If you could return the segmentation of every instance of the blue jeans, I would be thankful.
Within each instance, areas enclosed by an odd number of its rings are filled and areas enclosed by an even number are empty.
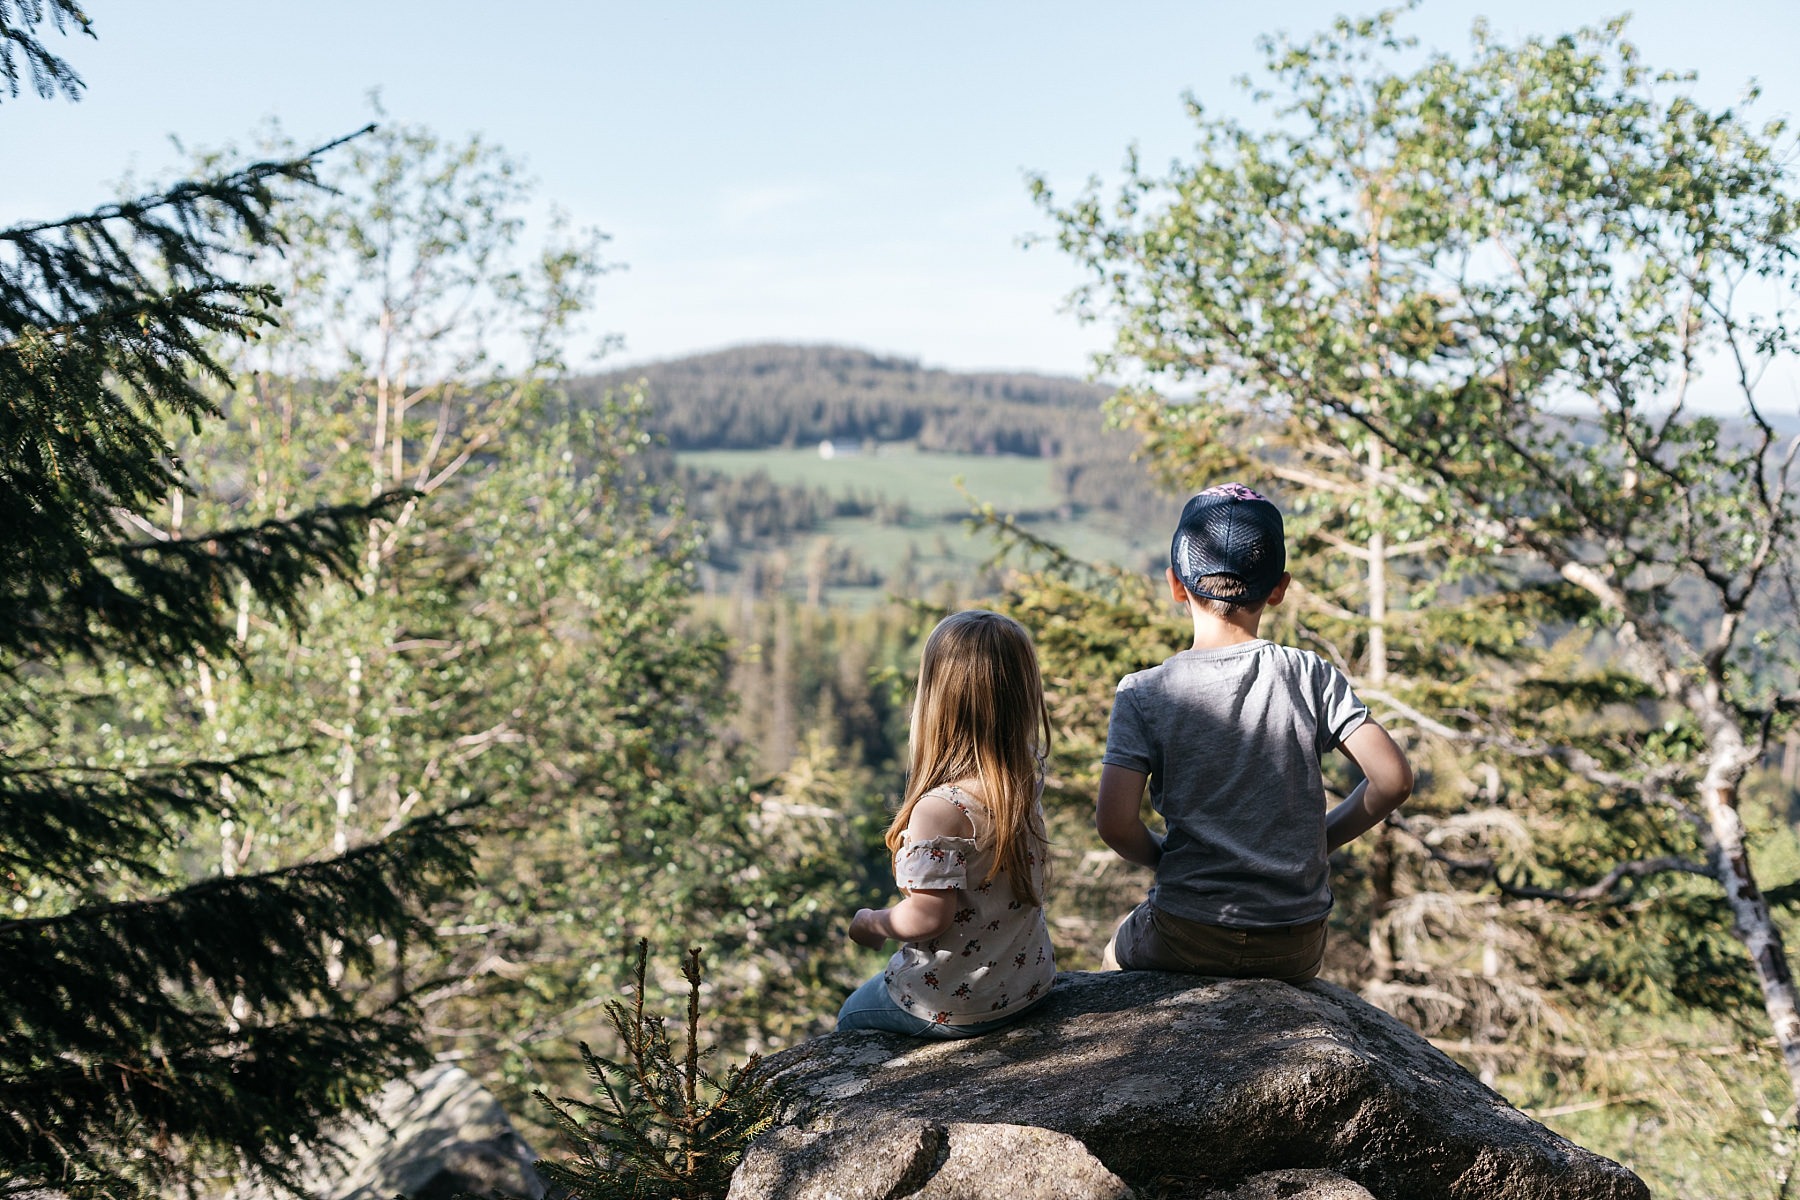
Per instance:
[[[870,1029],[897,1032],[931,1040],[952,1040],[972,1037],[1004,1027],[1023,1015],[1029,1008],[1019,1010],[999,1019],[974,1024],[954,1025],[931,1022],[910,1013],[900,1007],[890,998],[883,975],[878,974],[857,988],[842,1005],[837,1020],[837,1030]]]

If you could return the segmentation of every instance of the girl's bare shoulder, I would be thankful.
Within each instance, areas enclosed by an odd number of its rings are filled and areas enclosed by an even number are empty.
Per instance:
[[[934,789],[921,797],[914,806],[908,825],[908,832],[913,841],[943,837],[972,838],[974,834],[973,823],[963,808],[952,798],[955,793],[962,790],[956,785]]]

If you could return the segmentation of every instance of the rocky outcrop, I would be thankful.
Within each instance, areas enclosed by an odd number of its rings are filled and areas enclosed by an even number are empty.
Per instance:
[[[304,1195],[311,1200],[389,1200],[398,1195],[414,1200],[452,1200],[468,1192],[480,1196],[544,1197],[546,1188],[532,1165],[538,1157],[518,1134],[496,1099],[467,1073],[451,1065],[437,1065],[411,1079],[388,1084],[374,1103],[378,1120],[355,1122],[333,1134],[339,1153],[320,1157],[303,1172]],[[225,1200],[277,1200],[291,1194],[272,1188],[241,1188]]]
[[[1626,1168],[1574,1145],[1517,1111],[1407,1027],[1344,990],[1318,981],[1299,988],[1267,981],[1228,981],[1152,972],[1064,973],[1040,1008],[1014,1027],[963,1042],[929,1043],[873,1032],[834,1033],[769,1058],[768,1067],[782,1098],[779,1124],[751,1144],[733,1181],[729,1200],[949,1200],[1152,1197],[1239,1200],[1649,1200],[1644,1184]]]

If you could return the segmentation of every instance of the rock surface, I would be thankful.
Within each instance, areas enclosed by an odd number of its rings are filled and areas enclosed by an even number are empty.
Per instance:
[[[728,1200],[744,1197],[779,1197],[786,1200],[951,1200],[1024,1197],[1063,1200],[1128,1200],[1133,1191],[1072,1137],[1048,1129],[1006,1124],[939,1123],[901,1118],[858,1129],[838,1129],[823,1134],[779,1127],[755,1142],[734,1175]]]
[[[1270,1172],[1252,1177],[1239,1187],[1217,1194],[1217,1200],[1373,1200],[1372,1194],[1366,1189],[1334,1172],[1326,1171],[1293,1170]]]
[[[305,1195],[313,1200],[390,1200],[398,1194],[414,1200],[451,1200],[464,1192],[484,1196],[515,1196],[539,1200],[547,1190],[532,1165],[538,1157],[513,1128],[497,1100],[467,1073],[451,1065],[437,1065],[411,1079],[387,1084],[375,1104],[380,1122],[355,1122],[335,1136],[343,1154],[315,1162],[304,1174]],[[288,1193],[246,1187],[231,1194],[226,1200],[278,1200]]]
[[[973,1040],[940,1043],[866,1031],[829,1034],[766,1060],[782,1097],[779,1124],[750,1144],[728,1200],[950,1200],[1150,1197],[1234,1200],[1649,1200],[1646,1186],[1626,1168],[1574,1145],[1519,1112],[1404,1025],[1335,985],[1216,980],[1156,972],[1062,973],[1049,998],[1019,1024]]]

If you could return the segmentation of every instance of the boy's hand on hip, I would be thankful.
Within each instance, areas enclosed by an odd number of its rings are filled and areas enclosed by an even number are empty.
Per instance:
[[[1326,819],[1327,851],[1333,851],[1362,835],[1382,821],[1410,796],[1415,777],[1405,755],[1385,730],[1373,720],[1366,720],[1344,740],[1339,750],[1359,767],[1365,777],[1346,799],[1329,812]]]
[[[850,925],[849,936],[857,944],[873,949],[880,949],[888,939],[887,935],[878,928],[878,914],[876,910],[862,908],[857,911]]]

